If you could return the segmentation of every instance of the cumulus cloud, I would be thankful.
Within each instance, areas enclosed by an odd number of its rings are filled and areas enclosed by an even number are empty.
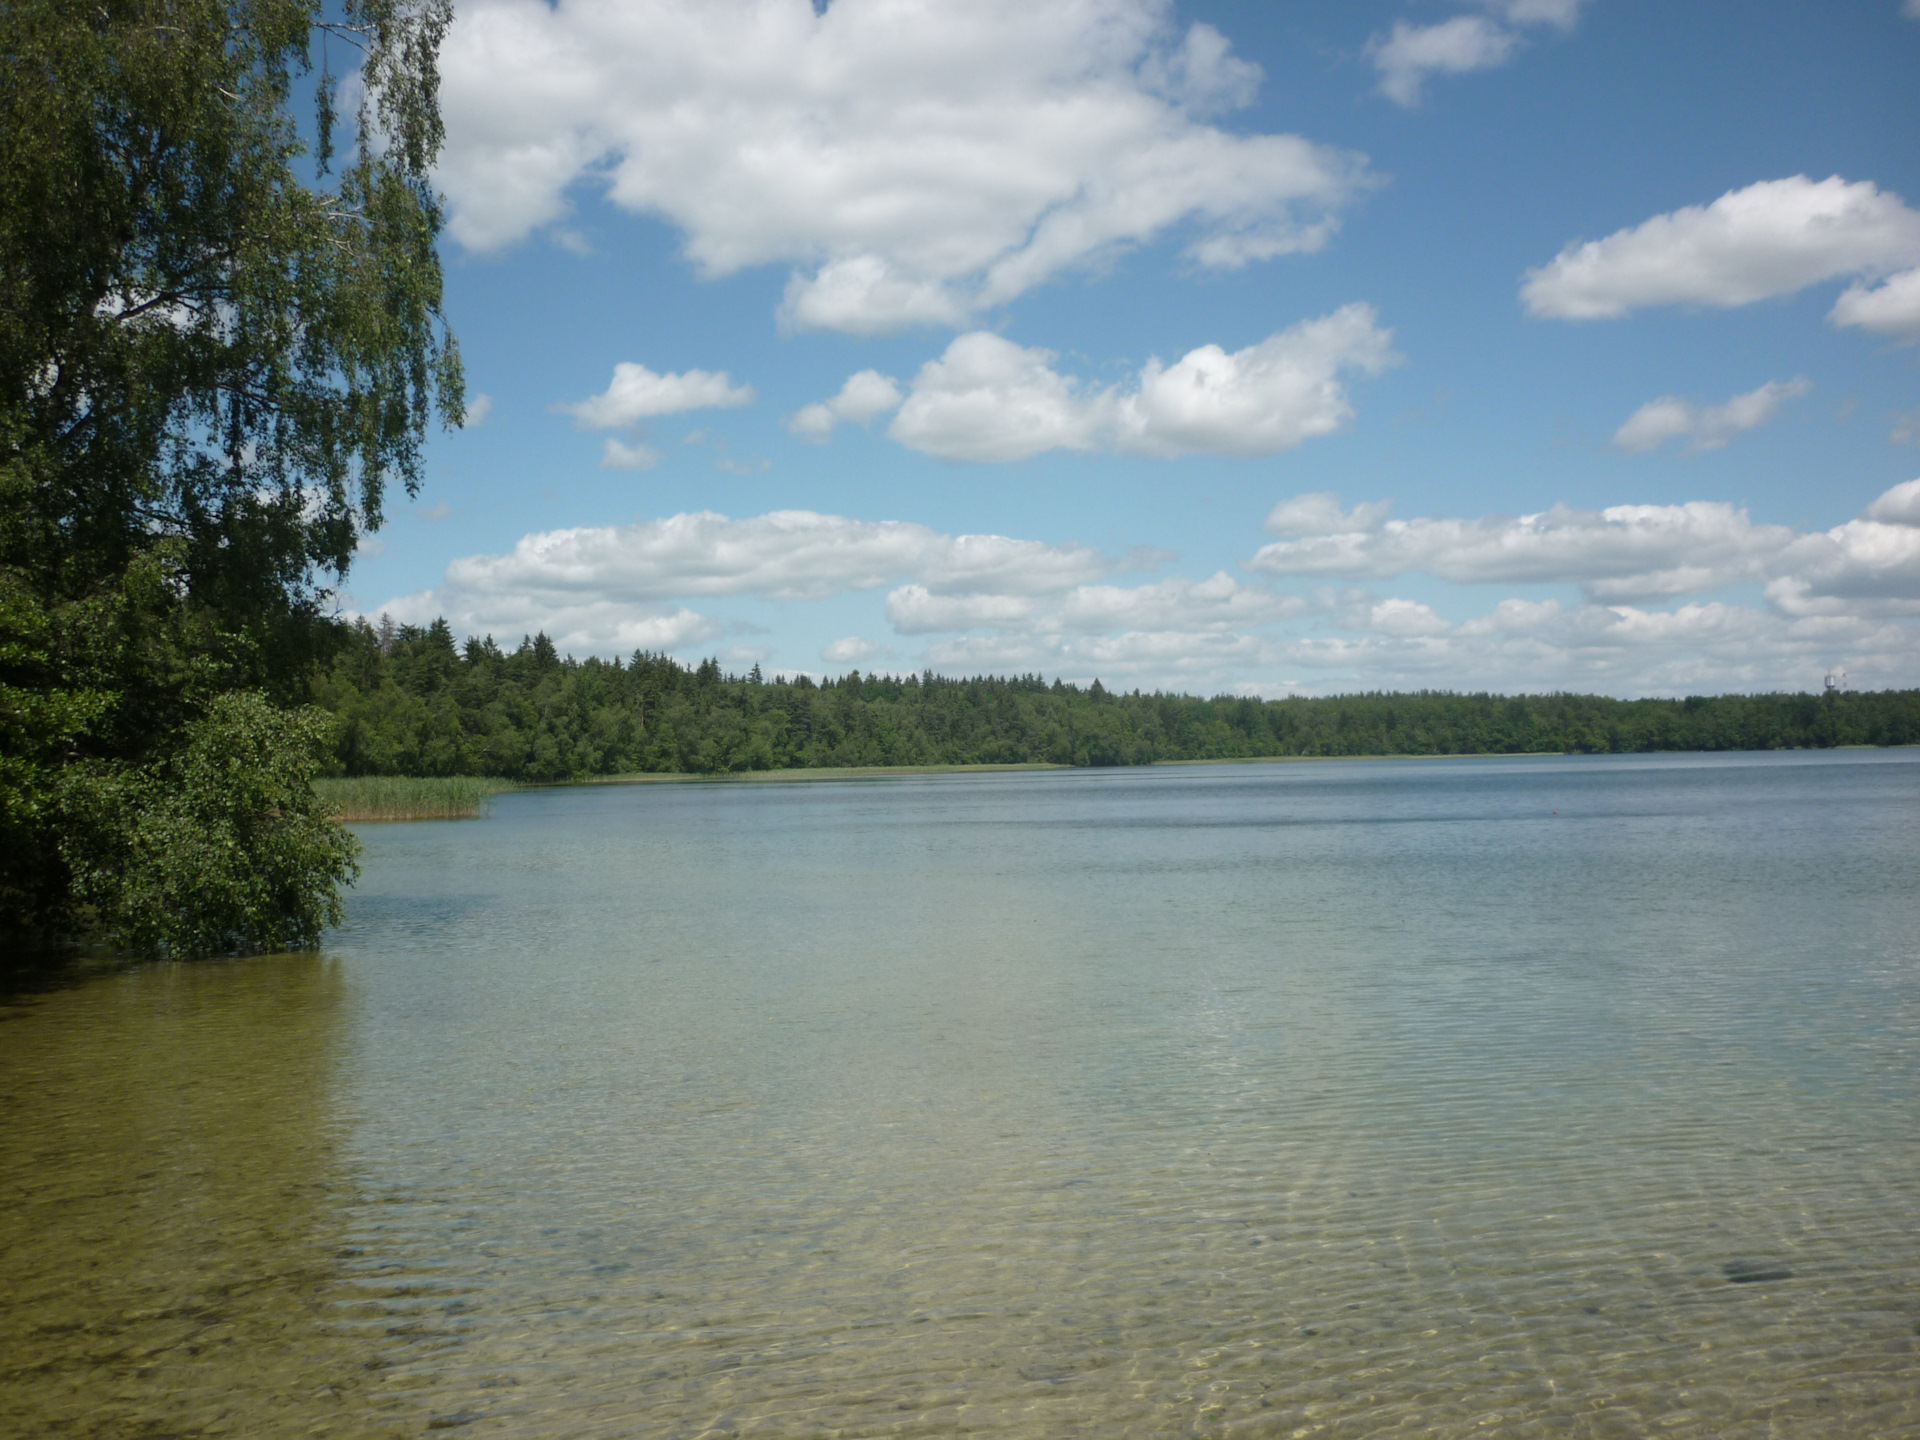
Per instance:
[[[1389,34],[1369,45],[1369,53],[1380,75],[1380,91],[1398,104],[1410,108],[1420,103],[1424,81],[1430,74],[1458,74],[1498,67],[1511,58],[1521,43],[1520,35],[1482,16],[1460,16],[1424,27],[1397,20]]]
[[[1790,684],[1817,686],[1821,675],[1839,662],[1864,683],[1911,684],[1917,673],[1913,628],[1896,622],[1859,618],[1804,618],[1723,602],[1683,605],[1672,610],[1512,599],[1451,628],[1413,602],[1379,601],[1337,634],[1264,635],[1241,632],[1128,631],[1095,637],[1026,632],[962,636],[928,647],[924,663],[945,673],[1038,672],[1084,681],[1097,676],[1113,687],[1337,693],[1359,689],[1459,688],[1504,691],[1566,690],[1631,695],[1763,690]],[[1286,677],[1278,683],[1248,682],[1250,673]]]
[[[513,638],[542,628],[574,653],[703,646],[737,625],[694,608],[707,600],[805,601],[887,587],[881,610],[896,636],[926,639],[903,663],[950,673],[1036,671],[1084,681],[1217,692],[1239,685],[1326,691],[1408,687],[1595,690],[1623,695],[1811,685],[1837,664],[1868,685],[1920,683],[1920,479],[1887,489],[1855,519],[1821,532],[1758,524],[1734,507],[1708,503],[1550,511],[1518,517],[1388,519],[1384,503],[1347,506],[1329,494],[1298,495],[1275,507],[1269,526],[1282,537],[1249,563],[1257,578],[1219,573],[1127,583],[1116,576],[1135,564],[1085,548],[994,536],[953,536],[911,523],[783,511],[737,520],[709,513],[528,536],[510,553],[455,561],[439,588],[387,602],[395,618],[419,624],[444,613],[460,631]],[[1460,585],[1579,585],[1579,600],[1502,595],[1461,615],[1440,598],[1369,591],[1354,584],[1418,572]],[[855,633],[821,652],[830,665],[893,664],[894,649]],[[1705,593],[1738,580],[1763,584],[1765,603],[1745,604]]]
[[[602,469],[641,470],[652,469],[663,459],[660,451],[642,442],[626,443],[615,437],[608,436],[604,442],[600,465]]]
[[[1368,612],[1368,627],[1389,636],[1403,637],[1426,636],[1445,632],[1452,627],[1426,604],[1398,598],[1391,598],[1370,606]]]
[[[978,0],[841,0],[820,9],[805,0],[476,0],[462,7],[443,47],[441,101],[449,137],[436,178],[448,198],[450,235],[471,250],[494,250],[567,218],[569,189],[584,182],[629,212],[659,216],[682,232],[686,257],[707,277],[775,263],[794,267],[780,315],[785,326],[875,333],[917,323],[953,325],[1065,272],[1181,229],[1198,264],[1227,268],[1324,245],[1353,197],[1372,182],[1363,157],[1286,134],[1231,134],[1206,118],[1250,101],[1260,76],[1208,25],[1174,31],[1165,0]]]
[[[715,632],[713,623],[691,611],[662,608],[672,601],[719,597],[755,596],[775,600],[808,600],[910,580],[941,596],[1057,594],[1126,567],[1095,549],[991,535],[948,535],[911,522],[859,520],[807,511],[782,511],[737,520],[712,512],[685,513],[630,525],[566,529],[525,535],[507,555],[473,555],[451,562],[440,587],[389,602],[397,619],[428,619],[444,612],[464,633],[511,632],[516,625],[555,632],[599,637],[580,647],[605,653],[625,647],[630,633],[667,634],[660,626],[678,626],[687,643]]]
[[[1744,511],[1716,501],[1663,506],[1618,506],[1595,512],[1561,507],[1531,515],[1465,520],[1429,517],[1381,521],[1351,530],[1278,541],[1260,548],[1248,568],[1273,575],[1377,579],[1420,571],[1457,583],[1575,583],[1597,601],[1640,601],[1681,596],[1764,576],[1767,564],[1794,536],[1788,527],[1755,525]]]
[[[704,408],[727,408],[750,404],[755,397],[751,386],[733,384],[726,372],[712,372],[696,369],[680,373],[657,374],[644,365],[631,362],[617,363],[607,391],[574,404],[554,407],[564,413],[572,414],[582,429],[608,429],[624,427],[649,419]]]
[[[1551,583],[1580,585],[1589,604],[1620,606],[1695,595],[1744,581],[1765,581],[1768,599],[1784,614],[1864,617],[1920,613],[1920,479],[1888,489],[1858,518],[1824,532],[1803,533],[1786,526],[1755,524],[1744,510],[1718,502],[1611,507],[1591,512],[1561,506],[1539,514],[1466,520],[1437,517],[1355,523],[1352,529],[1274,542],[1257,551],[1247,568],[1276,576],[1377,579],[1418,572],[1463,584]]]
[[[909,635],[966,630],[986,626],[1001,628],[1024,625],[1034,614],[1038,606],[1034,596],[994,594],[947,595],[933,593],[925,585],[911,584],[892,591],[886,598],[886,617],[898,634]]]
[[[1838,326],[1856,326],[1891,336],[1903,342],[1920,341],[1920,267],[1894,275],[1883,283],[1872,287],[1856,281],[1839,297],[1829,315],[1830,322]]]
[[[1210,633],[1266,624],[1297,616],[1312,608],[1311,602],[1299,596],[1276,594],[1262,587],[1248,586],[1222,571],[1200,582],[1177,577],[1138,586],[1091,585],[1078,587],[1064,596],[1051,620],[1062,631],[1085,633],[1112,631]]]
[[[795,509],[735,521],[713,512],[688,513],[625,526],[567,529],[525,536],[507,556],[473,556],[450,564],[449,582],[478,589],[592,590],[625,599],[756,594],[776,599],[819,598],[842,591],[874,588],[909,572],[949,592],[1054,590],[1110,571],[1115,565],[1089,546],[1055,545],[994,535],[946,535],[910,522],[857,520]]]
[[[1576,24],[1579,12],[1587,0],[1481,0],[1483,7],[1502,15],[1511,22],[1518,24],[1547,24],[1563,30],[1570,30]]]
[[[832,642],[821,650],[821,659],[833,664],[851,664],[864,662],[882,653],[882,646],[856,636],[848,636]]]
[[[1099,397],[1084,397],[1076,383],[1053,370],[1054,351],[1023,347],[988,332],[972,332],[954,340],[941,358],[924,364],[888,434],[908,447],[945,458],[986,462],[1016,460],[1054,449],[1085,450],[1096,448],[1102,431]]]
[[[1370,530],[1386,518],[1391,508],[1389,502],[1374,502],[1358,504],[1349,510],[1341,507],[1338,495],[1326,492],[1314,492],[1297,495],[1278,503],[1268,515],[1262,527],[1270,533],[1283,536],[1318,536]]]
[[[1583,0],[1481,0],[1481,8],[1493,15],[1462,15],[1426,26],[1397,20],[1388,35],[1373,38],[1366,50],[1380,75],[1380,91],[1402,107],[1412,108],[1420,104],[1425,80],[1431,75],[1460,74],[1499,67],[1515,56],[1526,42],[1515,26],[1546,25],[1565,31],[1574,27]]]
[[[1693,206],[1660,215],[1599,240],[1569,245],[1552,262],[1526,273],[1520,295],[1535,316],[1575,320],[1609,318],[1652,305],[1681,304],[1731,307],[1790,293],[1821,281],[1851,275],[1878,278],[1920,263],[1920,214],[1869,181],[1849,182],[1837,176],[1816,182],[1802,175],[1732,190],[1707,206]],[[1901,316],[1907,290],[1886,286],[1846,303],[1864,318],[1842,318],[1836,306],[1836,324],[1867,324],[1866,316]]]
[[[1675,439],[1686,439],[1688,451],[1698,452],[1722,448],[1740,434],[1765,424],[1785,402],[1806,395],[1812,384],[1802,376],[1787,382],[1770,382],[1718,405],[1700,406],[1671,395],[1644,404],[1619,428],[1612,440],[1615,447],[1633,453],[1648,453]]]
[[[483,424],[490,415],[494,407],[494,400],[490,395],[483,393],[472,396],[466,403],[463,428],[468,429],[476,428]]]
[[[987,628],[1052,635],[1087,635],[1120,630],[1163,633],[1207,634],[1292,618],[1316,608],[1310,600],[1244,584],[1223,571],[1201,582],[1178,577],[1134,586],[1080,585],[1050,599],[1031,594],[938,595],[921,585],[901,586],[887,596],[886,616],[898,634],[913,635]]]
[[[561,598],[518,592],[480,592],[444,587],[394,598],[379,608],[399,622],[422,625],[444,616],[458,635],[494,635],[510,646],[522,636],[545,632],[563,653],[612,655],[641,650],[660,652],[701,644],[722,633],[721,623],[684,606],[640,605],[579,595]]]
[[[1082,683],[1100,677],[1112,688],[1136,683],[1151,688],[1198,690],[1217,688],[1224,674],[1271,662],[1275,647],[1261,637],[1234,633],[1125,632],[1099,636],[1023,635],[962,636],[930,646],[924,657],[930,667],[948,674],[1029,673],[1056,674]]]
[[[887,433],[905,446],[943,458],[979,462],[1020,460],[1050,450],[1099,451],[1164,456],[1198,453],[1247,456],[1275,453],[1343,428],[1353,415],[1343,377],[1353,370],[1372,375],[1396,361],[1389,331],[1379,327],[1372,307],[1356,303],[1317,320],[1302,322],[1235,353],[1212,344],[1195,349],[1170,366],[1152,359],[1127,386],[1091,387],[1054,370],[1054,351],[1024,347],[985,331],[958,336],[939,359],[924,364]]]
[[[1515,519],[1388,521],[1382,505],[1345,507],[1328,494],[1297,497],[1276,508],[1276,530],[1301,537],[1269,546],[1252,568],[1288,575],[1372,580],[1417,570],[1462,584],[1575,583],[1586,591],[1582,599],[1506,597],[1458,622],[1423,600],[1322,584],[1293,596],[1218,575],[1207,581],[1166,580],[1132,587],[1093,583],[999,616],[976,608],[971,633],[943,638],[926,650],[927,663],[951,673],[1017,669],[1150,687],[1296,689],[1302,692],[1381,688],[1567,689],[1618,694],[1679,694],[1810,685],[1838,663],[1868,684],[1912,685],[1920,671],[1920,479],[1888,490],[1853,521],[1821,533],[1755,524],[1733,507],[1706,505],[1559,510]],[[1765,581],[1764,606],[1693,595],[1733,580]]]
[[[1920,478],[1886,490],[1859,518],[1822,533],[1800,537],[1789,547],[1775,568],[1780,573],[1767,585],[1767,598],[1783,610],[1793,615],[1920,614]]]
[[[1152,50],[1140,64],[1137,72],[1143,88],[1170,101],[1190,116],[1201,117],[1250,105],[1256,97],[1263,74],[1259,66],[1232,56],[1230,42],[1214,27],[1204,23],[1194,23],[1176,48]]]
[[[870,368],[851,375],[836,395],[828,400],[806,406],[786,421],[787,428],[799,438],[823,444],[840,421],[864,425],[899,406],[903,397],[896,381]]]

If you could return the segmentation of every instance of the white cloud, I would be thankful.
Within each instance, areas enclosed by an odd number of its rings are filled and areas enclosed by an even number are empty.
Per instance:
[[[881,415],[898,407],[903,397],[896,381],[870,368],[851,375],[836,395],[828,400],[806,406],[785,422],[791,432],[800,438],[817,443],[827,440],[836,424],[843,421],[864,425]]]
[[[1573,29],[1584,0],[1479,0],[1481,8],[1496,17],[1462,15],[1427,26],[1397,20],[1388,35],[1372,40],[1366,50],[1379,73],[1381,92],[1405,108],[1419,105],[1425,80],[1431,75],[1460,74],[1500,67],[1516,55],[1526,42],[1513,26],[1546,25],[1565,31]]]
[[[1388,36],[1369,45],[1369,53],[1380,75],[1380,90],[1396,103],[1409,108],[1419,104],[1424,81],[1429,74],[1458,74],[1498,67],[1510,59],[1522,42],[1516,33],[1481,16],[1460,16],[1424,27],[1397,20]]]
[[[792,274],[776,316],[783,333],[825,329],[858,335],[877,335],[916,325],[956,327],[966,322],[973,307],[948,281],[905,277],[896,265],[878,256],[861,255],[822,264],[812,275]]]
[[[866,661],[882,652],[882,647],[875,643],[856,636],[849,636],[832,642],[821,651],[821,658],[832,664],[850,664]]]
[[[1886,490],[1859,518],[1823,532],[1802,533],[1785,526],[1754,524],[1745,511],[1716,501],[1662,506],[1618,506],[1595,512],[1560,507],[1530,516],[1386,521],[1269,544],[1254,556],[1247,568],[1272,575],[1380,579],[1417,571],[1462,584],[1537,583],[1580,584],[1589,602],[1617,606],[1699,594],[1742,581],[1766,581],[1766,597],[1785,615],[1866,617],[1920,613],[1920,483],[1919,479]]]
[[[1003,628],[1023,625],[1034,613],[1038,604],[1033,596],[991,594],[937,595],[923,585],[913,584],[894,589],[886,598],[886,617],[898,634],[909,635],[966,630],[984,626]]]
[[[1908,18],[1920,20],[1920,0],[1903,0],[1901,11],[1902,15]]]
[[[685,607],[645,606],[577,596],[557,601],[551,597],[517,592],[479,593],[444,587],[392,599],[380,608],[399,622],[424,625],[443,615],[458,635],[493,635],[510,646],[522,636],[546,632],[562,653],[613,655],[639,650],[670,651],[703,643],[722,632],[720,623]]]
[[[461,8],[443,49],[441,101],[449,135],[437,178],[449,201],[449,233],[468,249],[495,250],[567,217],[569,188],[584,182],[627,211],[659,216],[683,233],[686,256],[707,277],[773,263],[795,267],[781,313],[787,326],[873,333],[915,323],[954,324],[1070,270],[1184,227],[1201,266],[1228,267],[1324,245],[1352,197],[1371,182],[1363,157],[1284,134],[1234,134],[1205,123],[1206,116],[1251,100],[1259,73],[1204,24],[1176,33],[1166,0],[975,0],[839,0],[819,11],[807,0],[475,0]]]
[[[1857,282],[1841,294],[1829,315],[1830,322],[1839,326],[1856,326],[1892,336],[1904,342],[1920,340],[1920,267],[1894,275],[1876,288]]]
[[[1259,66],[1232,56],[1230,43],[1214,26],[1195,22],[1177,47],[1156,49],[1147,55],[1138,68],[1141,85],[1150,93],[1164,97],[1190,116],[1200,117],[1251,105],[1264,75]]]
[[[1579,12],[1586,0],[1479,0],[1483,7],[1502,15],[1509,21],[1516,24],[1546,24],[1568,31],[1576,24]]]
[[[1391,350],[1391,332],[1380,328],[1371,306],[1353,303],[1321,319],[1298,323],[1258,344],[1231,354],[1212,344],[1190,352],[1169,369],[1152,360],[1142,371],[1137,391],[1120,399],[1120,448],[1159,456],[1196,452],[1245,456],[1271,454],[1343,428],[1353,414],[1339,376],[1351,369],[1374,375],[1399,359]]]
[[[642,470],[654,468],[663,459],[660,451],[644,443],[627,443],[609,435],[605,440],[600,465],[602,469]]]
[[[1351,531],[1279,541],[1262,547],[1248,564],[1255,571],[1277,575],[1371,578],[1422,571],[1456,583],[1575,583],[1601,601],[1647,600],[1697,593],[1736,581],[1763,578],[1767,564],[1794,535],[1787,527],[1754,525],[1744,511],[1715,501],[1665,506],[1618,506],[1595,512],[1559,507],[1533,515],[1465,520],[1434,518],[1380,522]]]
[[[1315,536],[1369,530],[1385,519],[1390,510],[1390,502],[1363,503],[1343,511],[1336,495],[1324,491],[1297,495],[1277,504],[1267,517],[1262,527],[1270,533],[1285,536]]]
[[[1817,282],[1848,275],[1878,277],[1920,262],[1920,214],[1868,181],[1850,183],[1837,176],[1816,182],[1803,175],[1759,183],[1725,194],[1708,206],[1693,206],[1657,216],[1600,240],[1569,245],[1550,264],[1528,271],[1520,292],[1530,314],[1573,320],[1615,317],[1651,305],[1686,304],[1731,307],[1793,292]],[[1862,299],[1851,302],[1865,313],[1897,312],[1898,302]],[[1838,317],[1835,323],[1868,323]]]
[[[1368,614],[1369,627],[1383,634],[1400,637],[1426,636],[1445,632],[1452,627],[1427,605],[1403,599],[1387,599],[1370,607]]]
[[[987,462],[1022,459],[1051,449],[1087,450],[1097,448],[1103,419],[1099,397],[1083,398],[1075,383],[1051,369],[1054,351],[1022,347],[988,332],[974,332],[955,338],[941,358],[924,364],[888,433],[902,445],[944,458]]]
[[[1130,685],[1181,690],[1218,690],[1226,673],[1271,662],[1276,647],[1260,637],[1233,633],[1127,632],[1113,635],[1068,637],[1058,635],[966,636],[932,645],[925,653],[925,664],[945,674],[1044,673],[1083,683],[1099,677],[1113,689]]]
[[[1889,442],[1896,444],[1913,444],[1920,445],[1920,410],[1896,413],[1893,417],[1895,424],[1889,435]]]
[[[1456,624],[1427,602],[1328,586],[1293,597],[1219,577],[1196,583],[1175,579],[1141,586],[1087,585],[1053,603],[1038,603],[927,648],[926,663],[949,673],[1031,671],[1152,688],[1338,691],[1424,687],[1674,695],[1818,685],[1821,675],[1841,664],[1864,685],[1913,685],[1920,672],[1920,480],[1887,490],[1857,521],[1812,534],[1757,524],[1727,506],[1616,507],[1595,513],[1560,510],[1518,519],[1385,521],[1381,505],[1343,509],[1331,495],[1302,496],[1278,508],[1279,529],[1307,537],[1267,548],[1270,570],[1369,577],[1417,569],[1462,583],[1584,583],[1584,601],[1508,597]],[[1679,597],[1735,579],[1768,581],[1765,606],[1692,598],[1669,609],[1638,602]]]
[[[662,634],[669,623],[694,640],[716,633],[715,623],[690,611],[662,609],[668,601],[750,595],[776,600],[808,600],[910,580],[938,596],[1058,594],[1125,566],[1083,545],[1056,545],[995,535],[948,535],[910,522],[858,520],[806,511],[782,511],[736,520],[708,511],[621,526],[568,529],[525,535],[508,555],[474,555],[451,562],[440,587],[388,603],[397,618],[446,614],[463,633],[510,632],[517,626],[600,638],[573,644],[605,653],[629,647],[633,633]]]
[[[1892,487],[1875,500],[1863,513],[1863,519],[1884,524],[1920,527],[1920,479],[1915,479]]]
[[[476,428],[483,424],[491,414],[494,407],[494,400],[489,394],[481,393],[473,396],[466,403],[463,429],[471,429]]]
[[[734,386],[726,372],[711,372],[695,369],[680,373],[657,374],[642,364],[617,362],[607,391],[574,404],[555,406],[557,410],[574,415],[581,429],[610,429],[632,425],[642,420],[699,409],[736,407],[750,404],[754,398],[752,386]]]
[[[1030,672],[1211,693],[1248,685],[1316,691],[1421,687],[1679,693],[1810,685],[1841,664],[1863,685],[1920,684],[1920,479],[1889,488],[1854,520],[1821,532],[1753,524],[1744,512],[1713,503],[1552,511],[1515,518],[1387,520],[1383,504],[1344,507],[1331,495],[1299,496],[1275,508],[1272,526],[1287,538],[1265,548],[1249,568],[1318,582],[1297,593],[1221,572],[1197,581],[1178,576],[1130,585],[1109,578],[1131,565],[1085,548],[992,536],[952,536],[906,522],[872,522],[800,511],[733,519],[709,513],[528,536],[510,553],[455,561],[440,588],[387,602],[395,618],[419,624],[444,613],[461,633],[492,633],[506,640],[543,628],[573,654],[702,647],[737,624],[692,609],[704,598],[806,600],[889,587],[881,610],[897,636],[926,636],[932,643],[902,663],[949,673]],[[1576,584],[1583,600],[1505,595],[1461,621],[1435,596],[1378,595],[1340,582],[1419,571],[1462,585]],[[893,663],[892,649],[851,634],[821,652],[830,665]],[[1750,606],[1703,593],[1736,580],[1764,582],[1766,603]]]
[[[908,635],[950,632],[982,628],[1052,635],[1088,635],[1121,630],[1162,633],[1214,633],[1245,626],[1258,626],[1301,615],[1317,607],[1311,601],[1244,584],[1222,571],[1200,582],[1178,577],[1136,586],[1078,585],[1049,603],[1032,594],[995,594],[939,595],[918,584],[900,587],[887,596],[886,616],[897,633]]]
[[[1356,303],[1319,319],[1298,324],[1233,354],[1214,344],[1194,349],[1170,367],[1152,359],[1128,387],[1093,388],[1053,370],[1054,351],[1024,347],[985,331],[956,337],[942,357],[923,365],[888,433],[902,445],[947,459],[986,462],[1018,460],[1050,450],[1104,451],[1161,456],[1201,453],[1241,456],[1271,454],[1343,428],[1353,414],[1341,376],[1354,369],[1371,375],[1396,362],[1390,332],[1378,326],[1373,308]]]
[[[1786,401],[1806,395],[1812,386],[1803,376],[1787,382],[1769,382],[1754,390],[1735,396],[1720,405],[1697,406],[1676,396],[1666,396],[1641,406],[1616,432],[1612,444],[1631,453],[1647,453],[1674,439],[1688,439],[1687,450],[1697,452],[1724,448],[1735,436],[1765,424]]]
[[[525,536],[508,556],[473,556],[450,564],[449,582],[480,589],[529,588],[562,592],[595,591],[627,599],[756,594],[776,599],[819,598],[846,590],[871,589],[908,574],[948,592],[1008,591],[1013,593],[1059,589],[1111,570],[1115,565],[1089,546],[1057,546],[993,535],[949,536],[910,522],[857,520],[807,511],[780,511],[736,521],[709,511],[622,526],[563,530]]]
[[[1789,614],[1827,616],[1920,614],[1920,479],[1892,487],[1867,508],[1862,517],[1822,533],[1799,537],[1787,550],[1775,568],[1780,572],[1767,588],[1768,599]]]
[[[1197,582],[1178,577],[1132,587],[1097,585],[1079,587],[1064,596],[1051,621],[1062,631],[1084,633],[1111,631],[1212,633],[1247,626],[1257,626],[1300,615],[1313,607],[1301,597],[1277,594],[1260,587],[1244,585],[1223,571]]]

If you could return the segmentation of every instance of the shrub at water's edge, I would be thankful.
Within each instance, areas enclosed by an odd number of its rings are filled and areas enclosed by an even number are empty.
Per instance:
[[[336,663],[316,684],[315,699],[335,716],[333,770],[348,775],[487,775],[526,783],[643,773],[723,774],[767,770],[1042,763],[1094,766],[1263,757],[1750,750],[1920,743],[1920,691],[1767,694],[1636,700],[1569,694],[1498,695],[1431,692],[1265,700],[1248,697],[1126,693],[1027,676],[960,678],[850,674],[834,681],[726,675],[713,659],[691,669],[666,656],[638,653],[625,661],[563,659],[543,634],[508,652],[486,639],[457,644],[444,619],[427,628],[355,626]]]
[[[362,776],[320,778],[314,787],[321,808],[341,822],[359,822],[438,820],[475,818],[484,813],[493,794],[511,787],[510,782],[467,776],[443,777]]]
[[[357,842],[325,812],[313,786],[327,720],[315,709],[281,711],[256,692],[233,692],[215,698],[204,717],[188,725],[179,751],[149,768],[97,772],[90,783],[70,787],[63,855],[73,879],[73,891],[97,935],[133,949],[167,956],[311,947],[344,913],[337,889],[357,876]]]

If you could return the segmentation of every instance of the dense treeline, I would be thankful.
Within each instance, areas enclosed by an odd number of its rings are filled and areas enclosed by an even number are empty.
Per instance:
[[[1431,692],[1276,700],[1110,692],[1097,681],[1084,688],[1034,677],[956,679],[853,674],[822,682],[725,675],[713,659],[689,669],[669,657],[637,652],[629,661],[562,658],[543,634],[507,653],[489,639],[457,645],[445,621],[428,628],[355,629],[339,660],[317,685],[316,700],[335,716],[334,768],[345,775],[481,775],[534,782],[631,772],[711,773],[809,767],[1041,762],[1110,765],[1240,757],[1763,749],[1920,743],[1920,691],[1732,696],[1627,701],[1580,695],[1493,696]]]

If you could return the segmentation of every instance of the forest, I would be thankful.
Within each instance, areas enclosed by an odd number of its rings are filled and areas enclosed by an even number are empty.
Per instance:
[[[426,627],[354,625],[313,697],[333,718],[330,770],[339,775],[489,776],[526,783],[631,773],[719,774],[772,769],[1042,762],[1086,767],[1255,757],[1755,750],[1920,743],[1920,690],[1771,694],[1631,700],[1569,694],[1499,695],[1427,692],[1268,700],[1109,691],[1098,681],[1082,687],[1036,676],[955,678],[851,673],[837,680],[725,674],[713,658],[690,668],[669,656],[638,652],[626,661],[562,657],[546,635],[530,636],[509,652],[487,638],[457,643],[445,620]]]

